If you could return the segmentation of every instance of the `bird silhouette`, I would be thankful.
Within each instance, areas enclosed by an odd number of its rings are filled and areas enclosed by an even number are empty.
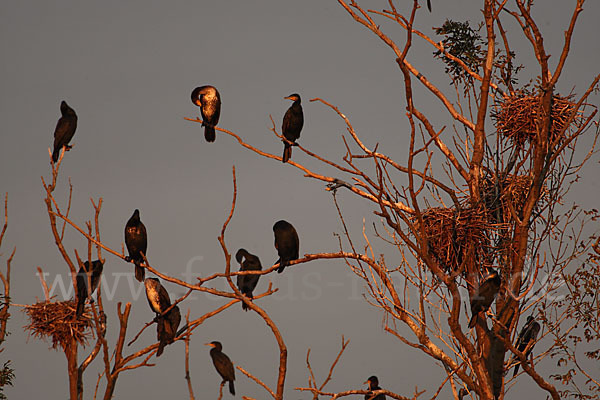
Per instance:
[[[295,144],[295,142],[300,136],[304,121],[303,112],[300,95],[295,93],[283,98],[288,99],[293,101],[293,103],[285,113],[282,124],[282,133],[285,138]],[[282,158],[282,162],[285,163],[291,158],[292,152],[292,145],[284,141],[284,150]]]
[[[101,274],[103,270],[103,262],[99,260],[92,261],[91,269],[88,260],[81,265],[76,277],[77,293],[77,298],[78,300],[76,314],[78,318],[82,316],[84,309],[86,299],[90,297],[97,288],[100,282]]]
[[[207,142],[214,142],[216,138],[215,127],[218,124],[221,110],[221,99],[220,94],[214,86],[206,85],[194,89],[191,95],[192,102],[200,108],[203,121],[201,125],[205,127],[205,138]]]
[[[156,356],[159,357],[163,352],[165,346],[172,343],[176,336],[177,329],[180,323],[181,317],[179,308],[175,306],[165,313],[171,306],[171,302],[168,293],[157,278],[147,278],[144,282],[147,300],[152,310],[156,313],[157,325],[157,338],[159,345]]]
[[[276,272],[281,273],[289,263],[289,261],[295,260],[299,258],[299,237],[294,227],[288,222],[284,220],[280,220],[274,224],[273,228],[274,234],[274,244],[280,258],[275,262],[280,264]]]
[[[213,341],[205,345],[212,347],[210,351],[210,355],[212,359],[214,365],[217,371],[222,378],[222,382],[229,381],[229,390],[232,395],[235,395],[235,389],[234,385],[235,375],[234,368],[232,363],[228,356],[222,352],[222,344],[217,341]]]
[[[259,271],[263,269],[259,258],[243,249],[239,249],[236,254],[236,259],[240,265],[240,271]],[[237,286],[240,291],[251,300],[253,299],[253,291],[257,286],[260,275],[237,275]],[[243,310],[248,311],[248,306],[242,301],[242,306]]]
[[[368,378],[368,380],[363,384],[368,384],[368,390],[371,391],[382,390],[382,389],[379,385],[378,379],[376,376],[372,376]],[[369,394],[365,394],[364,399],[367,400],[385,400],[386,396],[383,394],[379,394],[375,396],[371,393],[367,393]]]
[[[476,324],[478,316],[481,313],[487,311],[495,299],[500,287],[501,281],[500,277],[497,271],[493,270],[492,268],[488,268],[488,273],[481,283],[477,290],[473,294],[470,301],[472,316],[469,325],[469,329],[473,328]]]
[[[60,106],[61,114],[56,126],[54,134],[54,147],[52,155],[52,159],[55,164],[58,160],[61,148],[65,147],[65,150],[70,150],[71,146],[68,145],[75,133],[77,127],[78,117],[74,110],[64,101],[62,101]]]
[[[526,323],[522,329],[520,333],[518,338],[516,347],[520,352],[524,352],[525,358],[528,358],[532,351],[536,340],[540,330],[540,324],[535,320],[533,316],[529,316]],[[514,369],[513,377],[515,377],[518,372],[521,362],[519,361]]]
[[[146,256],[147,246],[147,234],[145,226],[140,219],[140,214],[138,209],[136,209],[131,217],[128,221],[125,228],[125,243],[130,255],[126,258],[129,262],[133,261],[135,265],[135,277],[140,282],[144,282],[145,270],[141,265],[144,260],[142,253]]]

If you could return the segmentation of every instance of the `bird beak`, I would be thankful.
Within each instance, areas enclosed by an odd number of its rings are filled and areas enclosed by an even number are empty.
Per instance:
[[[290,96],[286,96],[288,97],[284,97],[284,99],[288,99],[292,100]]]
[[[215,346],[211,343],[205,343],[204,345],[211,347],[213,347]]]
[[[363,383],[364,384],[369,384],[369,381],[368,380]]]

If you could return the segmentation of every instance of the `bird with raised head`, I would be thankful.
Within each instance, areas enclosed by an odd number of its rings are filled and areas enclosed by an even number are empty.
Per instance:
[[[194,105],[199,106],[203,121],[201,125],[205,127],[205,138],[207,142],[214,142],[216,138],[215,127],[218,124],[221,110],[221,99],[219,91],[213,86],[205,85],[194,89],[191,95],[191,99]]]
[[[63,100],[60,106],[61,116],[57,122],[54,133],[54,143],[52,157],[53,162],[57,162],[60,154],[60,150],[65,146],[65,151],[70,150],[72,146],[69,146],[69,143],[73,137],[77,127],[78,117],[74,110]]]
[[[145,257],[147,249],[147,234],[145,226],[140,219],[140,213],[138,209],[136,209],[128,221],[125,228],[125,243],[129,253],[129,256],[125,258],[129,262],[133,261],[135,265],[135,277],[140,282],[144,282],[145,270],[141,265],[144,261],[142,254],[142,252]]]
[[[368,378],[368,380],[363,384],[368,384],[368,390],[370,391],[383,390],[381,389],[383,388],[379,387],[379,382],[377,376],[372,376]],[[367,393],[369,394],[365,394],[364,399],[367,400],[385,400],[386,396],[383,394],[379,394],[375,396],[371,393]]]
[[[527,321],[520,333],[517,342],[516,346],[519,351],[524,353],[526,359],[530,355],[533,349],[536,340],[540,330],[540,324],[535,320],[533,316],[528,316]],[[513,377],[515,377],[518,372],[521,362],[518,362],[514,369]]]
[[[479,315],[487,311],[495,299],[500,288],[501,280],[497,271],[491,268],[487,268],[487,274],[483,279],[476,291],[472,294],[470,301],[472,316],[469,325],[469,329],[473,328],[476,324]]]
[[[85,302],[87,298],[91,298],[91,296],[98,286],[100,282],[101,274],[103,270],[103,262],[99,260],[96,260],[91,263],[91,268],[89,262],[85,261],[81,266],[76,277],[77,293],[77,301],[78,299],[76,314],[77,318],[81,317],[84,311]]]
[[[210,351],[210,355],[214,365],[217,371],[222,378],[222,383],[229,382],[229,390],[232,395],[235,395],[235,390],[234,383],[235,377],[234,368],[232,363],[228,356],[222,352],[222,344],[217,341],[213,341],[204,345],[212,347]]]
[[[170,298],[166,289],[161,284],[158,278],[147,278],[144,282],[147,300],[152,310],[156,313],[157,327],[157,338],[159,345],[156,356],[160,356],[163,352],[165,346],[172,343],[176,336],[177,329],[181,319],[179,307],[175,306],[165,313],[171,306]]]
[[[289,261],[295,260],[299,258],[299,237],[294,227],[288,222],[284,220],[280,220],[274,224],[273,228],[274,234],[274,244],[280,258],[276,261],[279,265],[277,272],[282,273],[285,268],[289,263]]]
[[[295,93],[283,98],[288,99],[293,101],[293,104],[289,107],[284,116],[282,124],[282,135],[289,141],[294,143],[290,144],[284,140],[284,150],[282,158],[282,162],[285,163],[291,158],[292,152],[292,147],[300,136],[304,121],[303,112],[300,95]]]
[[[242,248],[237,251],[236,255],[236,259],[240,265],[240,271],[262,271],[262,266],[259,258]],[[257,286],[260,275],[237,275],[237,286],[240,291],[251,300],[253,299],[253,291]],[[243,301],[242,306],[243,310],[248,311],[248,306]]]

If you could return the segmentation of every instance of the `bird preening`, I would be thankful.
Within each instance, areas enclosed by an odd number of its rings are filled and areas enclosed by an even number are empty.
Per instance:
[[[161,355],[166,345],[173,343],[181,319],[179,307],[175,306],[170,309],[171,303],[168,293],[157,278],[147,278],[144,282],[147,300],[152,310],[156,313],[157,327],[157,338],[159,345],[156,355],[157,357]]]
[[[60,150],[64,147],[66,151],[70,150],[72,146],[69,146],[69,143],[73,137],[77,127],[78,117],[74,110],[63,100],[60,106],[61,116],[57,123],[54,134],[54,141],[52,157],[53,163],[57,162],[60,154]]]
[[[364,384],[368,384],[368,390],[370,391],[383,390],[381,389],[383,388],[379,387],[379,382],[377,376],[372,376],[368,378],[368,380],[364,382]],[[371,393],[367,393],[369,394],[365,394],[364,399],[367,400],[385,400],[386,396],[382,393],[375,396]]]
[[[76,312],[77,319],[83,315],[86,299],[90,297],[97,288],[100,282],[101,274],[103,270],[103,262],[99,260],[96,260],[91,263],[91,268],[89,262],[85,261],[81,266],[76,277],[77,293],[77,300],[78,300]]]
[[[281,274],[289,262],[299,258],[299,237],[294,227],[288,222],[284,220],[280,220],[274,224],[273,228],[274,236],[274,245],[278,252],[279,260],[275,262],[279,264],[277,272]]]
[[[491,268],[487,268],[487,275],[485,276],[477,289],[471,297],[470,303],[472,315],[469,325],[469,329],[473,328],[477,323],[478,317],[481,313],[485,313],[489,308],[495,299],[500,288],[501,280],[497,271]]]
[[[263,269],[259,258],[244,249],[239,249],[236,254],[236,259],[240,265],[240,271],[259,271]],[[260,275],[237,275],[237,286],[240,291],[251,300],[253,299],[253,291],[257,286]],[[243,301],[242,306],[243,310],[248,311],[248,306]]]
[[[234,385],[235,375],[234,368],[232,363],[228,356],[222,352],[222,344],[217,341],[212,341],[212,342],[204,344],[211,347],[210,354],[214,365],[217,371],[222,378],[222,384],[228,381],[229,383],[229,390],[232,395],[235,395],[235,389]]]
[[[522,329],[519,335],[516,346],[518,350],[524,354],[527,359],[532,351],[536,341],[538,335],[540,330],[540,324],[535,320],[533,316],[529,316],[526,323]],[[517,375],[521,362],[519,361],[514,369],[513,378]]]
[[[290,144],[284,140],[284,149],[282,158],[282,162],[285,163],[291,158],[292,152],[292,146],[296,144],[296,140],[300,137],[300,133],[303,127],[304,120],[303,111],[301,104],[301,99],[299,94],[295,93],[283,98],[288,99],[293,101],[293,103],[285,113],[282,124],[282,133],[285,139],[294,143]]]
[[[202,119],[203,120],[202,124],[205,128],[205,138],[207,142],[214,142],[216,138],[215,127],[218,124],[221,110],[221,99],[219,91],[213,86],[205,85],[194,89],[191,95],[191,99],[193,103],[200,108]]]
[[[147,247],[147,234],[145,226],[140,219],[140,214],[138,209],[136,209],[131,217],[128,221],[125,228],[125,243],[130,255],[126,258],[129,262],[133,261],[135,265],[135,277],[140,282],[144,282],[145,271],[141,264],[144,260],[144,256],[146,255]]]

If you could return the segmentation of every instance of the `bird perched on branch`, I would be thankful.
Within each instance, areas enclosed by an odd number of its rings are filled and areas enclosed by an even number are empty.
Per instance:
[[[173,343],[181,319],[179,307],[175,306],[165,313],[171,306],[171,302],[168,293],[157,278],[147,278],[144,282],[148,302],[152,310],[156,313],[157,325],[157,338],[159,345],[156,356],[160,356],[163,352],[165,346],[169,344]]]
[[[299,258],[299,237],[294,227],[289,222],[281,220],[274,224],[273,228],[274,234],[274,244],[280,258],[276,263],[279,263],[278,273],[281,273],[289,263],[289,261],[295,260]]]
[[[284,150],[282,158],[282,162],[286,162],[291,158],[292,152],[292,145],[296,145],[295,141],[300,137],[300,133],[303,127],[304,120],[303,111],[301,104],[301,99],[299,94],[295,93],[283,98],[288,99],[293,101],[293,103],[286,112],[283,119],[282,128],[282,135],[289,141],[294,143],[290,144],[284,140]]]
[[[101,275],[103,268],[103,262],[99,260],[94,260],[90,268],[90,264],[87,260],[81,265],[76,277],[77,291],[77,301],[78,299],[76,314],[77,318],[81,317],[83,313],[86,299],[90,297],[97,288],[100,282]]]
[[[218,124],[221,110],[221,99],[220,94],[214,86],[206,85],[194,89],[191,95],[192,102],[200,108],[203,121],[201,125],[205,127],[205,138],[207,142],[214,142],[216,138],[215,127]]]
[[[478,315],[487,311],[495,299],[500,287],[501,281],[498,272],[491,268],[487,268],[487,275],[480,284],[478,288],[472,296],[470,301],[472,316],[469,325],[469,329],[473,328],[477,321]]]
[[[217,371],[222,378],[222,383],[229,381],[229,390],[232,395],[235,395],[235,390],[234,383],[235,377],[234,368],[232,363],[228,356],[222,352],[222,344],[217,341],[212,341],[212,342],[204,344],[211,347],[210,354],[214,365]]]
[[[147,234],[145,226],[140,219],[140,214],[138,209],[136,209],[131,217],[128,221],[125,228],[125,243],[130,256],[126,257],[128,262],[134,261],[135,267],[135,277],[140,282],[144,282],[145,270],[141,265],[144,260],[142,253],[145,257],[147,249]]]
[[[263,269],[259,258],[243,249],[239,249],[236,254],[236,259],[240,265],[240,271],[259,271]],[[237,286],[240,291],[251,300],[253,299],[253,290],[256,288],[260,275],[237,275]],[[248,306],[242,301],[242,306],[243,310],[248,311]]]
[[[368,378],[368,380],[363,384],[368,384],[368,390],[371,391],[382,390],[382,389],[379,385],[378,379],[376,376],[372,376]],[[380,394],[374,397],[372,393],[368,393],[370,394],[365,394],[364,399],[367,400],[385,400],[386,396],[384,394]]]
[[[530,355],[533,349],[536,340],[540,330],[540,324],[535,320],[533,316],[529,316],[526,323],[522,329],[519,335],[516,346],[519,351],[524,353],[526,359]],[[513,377],[515,377],[518,372],[521,362],[519,361],[514,369]]]
[[[70,150],[72,146],[68,145],[73,137],[77,127],[78,117],[74,110],[64,101],[62,101],[60,106],[61,116],[57,123],[54,134],[54,147],[52,157],[53,162],[57,162],[59,157],[60,151],[64,146],[66,151]]]

